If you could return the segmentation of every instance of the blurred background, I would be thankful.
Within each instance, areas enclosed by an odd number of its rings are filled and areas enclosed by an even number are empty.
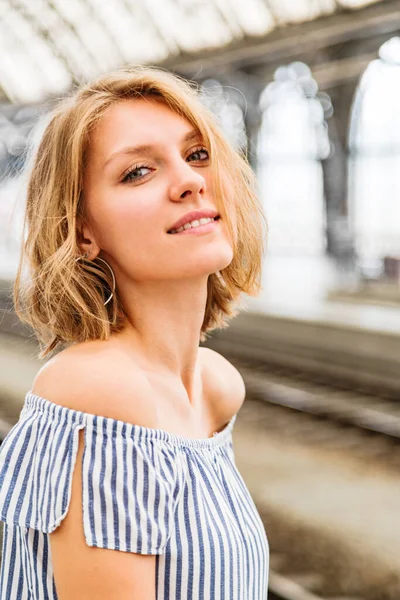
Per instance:
[[[245,152],[256,174],[269,229],[261,292],[257,298],[244,298],[244,309],[227,330],[216,331],[206,343],[234,362],[245,379],[248,395],[235,424],[234,441],[238,463],[263,518],[271,546],[270,597],[290,600],[345,599],[383,600],[400,598],[400,288],[400,0],[145,0],[0,0],[0,433],[3,438],[18,418],[24,398],[40,365],[35,338],[14,316],[10,294],[22,242],[26,148],[40,139],[51,106],[78,84],[123,64],[158,64],[199,84],[203,101],[214,111],[231,142]]]

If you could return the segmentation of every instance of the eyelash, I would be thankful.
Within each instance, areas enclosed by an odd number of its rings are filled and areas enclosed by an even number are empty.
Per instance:
[[[143,163],[132,166],[125,174],[124,173],[121,183],[126,183],[130,182],[137,181],[147,176],[145,175],[139,176],[129,180],[129,176],[134,172],[140,169],[151,169],[151,166]],[[207,162],[209,159],[209,153],[207,149],[203,146],[198,147],[193,149],[189,154],[188,158],[194,154],[201,152],[207,152],[207,158],[198,160],[198,162]]]

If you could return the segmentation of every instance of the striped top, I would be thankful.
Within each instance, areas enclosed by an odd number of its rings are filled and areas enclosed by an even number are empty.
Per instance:
[[[68,512],[73,472],[79,443],[79,430],[84,429],[84,450],[82,463],[83,529],[87,545],[128,552],[156,555],[156,600],[266,600],[269,561],[268,544],[263,524],[248,490],[236,466],[231,435],[236,416],[218,433],[211,438],[194,439],[109,418],[70,409],[28,392],[19,420],[9,433],[0,448],[0,520],[4,522],[4,529],[0,583],[0,600],[57,600],[48,535],[57,528]]]

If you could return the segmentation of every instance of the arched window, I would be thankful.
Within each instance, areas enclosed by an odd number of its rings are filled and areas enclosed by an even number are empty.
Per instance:
[[[359,258],[361,269],[372,275],[378,275],[382,267],[382,258],[391,255],[400,256],[400,110],[400,38],[394,37],[381,46],[378,59],[371,62],[362,76],[356,94],[352,114],[349,138],[350,157],[349,172],[349,204],[351,224],[354,231],[356,253]]]
[[[261,96],[260,103],[263,115],[258,142],[258,175],[260,190],[269,224],[269,252],[273,254],[288,255],[321,255],[325,248],[325,217],[322,170],[320,160],[329,154],[329,142],[325,120],[326,112],[332,109],[328,95],[319,93],[317,84],[312,77],[309,67],[303,63],[296,62],[277,69],[273,81],[265,89]]]

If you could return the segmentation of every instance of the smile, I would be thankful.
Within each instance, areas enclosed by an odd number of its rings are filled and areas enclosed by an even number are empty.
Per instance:
[[[221,218],[218,216],[214,218],[210,217],[206,218],[205,217],[191,221],[182,226],[177,229],[172,229],[167,233],[174,234],[178,234],[190,232],[192,230],[197,229],[206,230],[210,230],[214,228],[214,224]],[[210,227],[206,227],[210,224],[213,225]]]

